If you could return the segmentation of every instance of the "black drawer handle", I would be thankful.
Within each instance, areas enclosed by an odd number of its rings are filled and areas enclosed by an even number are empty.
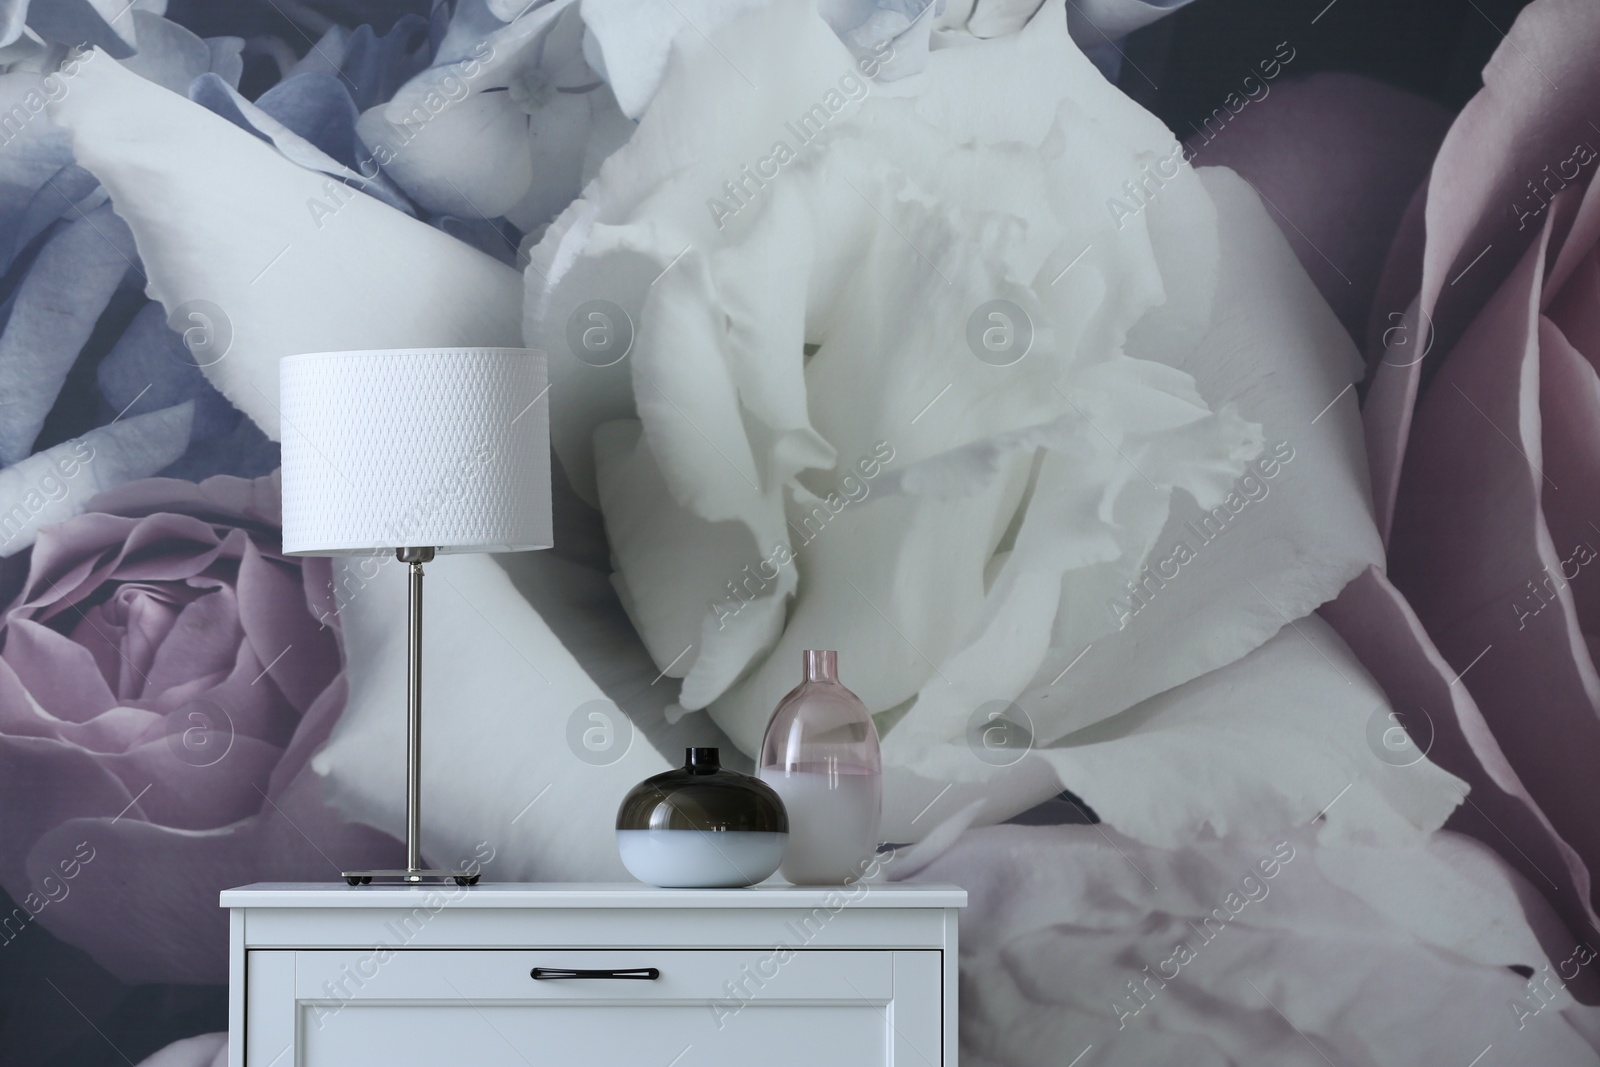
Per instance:
[[[645,980],[657,980],[661,974],[655,967],[624,969],[575,969],[535,967],[529,972],[534,980],[612,979]]]

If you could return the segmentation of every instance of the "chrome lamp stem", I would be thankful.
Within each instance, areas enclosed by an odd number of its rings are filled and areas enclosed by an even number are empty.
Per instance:
[[[407,871],[420,874],[422,868],[420,849],[421,823],[421,741],[423,598],[424,563],[433,560],[435,550],[431,548],[403,548],[396,551],[397,560],[409,564],[408,603],[408,677],[407,788],[406,799]]]
[[[403,547],[396,550],[396,559],[408,565],[407,722],[406,812],[406,869],[341,872],[351,886],[371,884],[374,879],[405,884],[451,880],[462,886],[477,884],[479,874],[460,871],[430,870],[423,868],[420,845],[421,829],[422,660],[423,652],[423,565],[435,559],[436,550],[432,547]]]

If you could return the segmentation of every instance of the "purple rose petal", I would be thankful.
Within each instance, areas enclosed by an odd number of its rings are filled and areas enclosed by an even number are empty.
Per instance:
[[[1468,688],[1455,682],[1455,673],[1436,647],[1415,612],[1382,572],[1370,568],[1320,611],[1384,689],[1392,706],[1400,711],[1412,743],[1431,760],[1466,781],[1470,791],[1447,825],[1499,849],[1503,858],[1550,900],[1571,931],[1581,931],[1600,920],[1589,900],[1592,876],[1580,856],[1559,837],[1501,748]],[[1570,950],[1569,932],[1538,930],[1546,950],[1559,959]],[[1590,1002],[1600,1001],[1600,979],[1586,971],[1573,990]],[[1516,848],[1501,848],[1507,839],[1516,843]]]
[[[83,868],[68,897],[39,916],[59,936],[74,944],[94,946],[95,959],[125,981],[226,982],[228,913],[217,907],[217,889],[263,879],[330,881],[344,867],[392,865],[397,859],[395,841],[371,829],[346,823],[322,802],[320,781],[306,771],[249,819],[197,833],[178,833],[140,819],[80,818],[58,825],[42,836],[33,852],[42,866],[50,856],[69,855],[79,841],[91,841],[97,856]]]
[[[226,915],[215,907],[216,892],[230,885],[266,879],[327,878],[342,866],[393,864],[397,843],[372,829],[350,825],[322,803],[320,784],[307,765],[346,703],[338,627],[322,624],[331,573],[326,560],[290,560],[281,553],[277,477],[249,480],[221,476],[196,484],[161,478],[129,483],[96,498],[95,511],[40,530],[21,595],[5,609],[0,657],[0,885],[19,900],[82,842],[97,852],[73,877],[69,896],[39,912],[39,921],[127,981],[223,981],[227,967]]]
[[[1539,0],[1523,10],[1483,73],[1485,86],[1464,108],[1446,136],[1433,168],[1426,206],[1426,250],[1422,260],[1419,313],[1412,321],[1433,324],[1435,354],[1448,352],[1476,314],[1519,261],[1542,221],[1526,182],[1545,165],[1559,166],[1580,142],[1595,142],[1591,121],[1600,122],[1600,67],[1592,59],[1600,50],[1600,22],[1587,0]],[[1379,529],[1387,535],[1392,522],[1422,369],[1415,346],[1377,362],[1364,410]],[[1378,302],[1373,312],[1393,310]],[[1418,279],[1413,275],[1409,285],[1416,294]],[[1540,55],[1536,66],[1527,55]]]
[[[1561,482],[1545,465],[1541,421],[1565,414],[1558,405],[1542,411],[1541,372],[1575,369],[1556,352],[1542,354],[1542,340],[1555,340],[1538,315],[1550,223],[1547,219],[1541,235],[1443,362],[1414,416],[1395,513],[1389,571],[1445,657],[1471,692],[1500,748],[1559,840],[1592,869],[1600,857],[1600,826],[1592,817],[1598,797],[1591,777],[1570,771],[1600,758],[1600,684],[1577,618],[1571,589],[1555,578],[1573,546],[1556,544],[1544,515],[1545,502],[1585,492],[1582,478]],[[1581,443],[1596,427],[1552,426],[1544,440]],[[1577,931],[1587,926],[1570,903],[1564,910]],[[1586,904],[1590,888],[1585,874],[1576,880]],[[1572,464],[1556,462],[1571,477]]]
[[[265,558],[251,546],[241,562],[239,581],[239,618],[249,643],[266,666],[268,678],[281,690],[298,712],[304,712],[342,667],[333,641],[302,641],[307,612],[298,566]]]
[[[115,706],[117,698],[106,683],[101,667],[90,650],[46,627],[25,619],[16,619],[7,628],[4,660],[26,691],[50,697],[45,709],[53,717],[79,723],[85,722]]]

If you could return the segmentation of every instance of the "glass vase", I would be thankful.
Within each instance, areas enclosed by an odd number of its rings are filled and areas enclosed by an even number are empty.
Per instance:
[[[763,738],[757,774],[781,797],[789,817],[789,838],[780,870],[785,879],[797,885],[835,885],[861,878],[877,848],[882,806],[882,765],[878,735],[869,711],[859,698],[839,682],[835,651],[807,650],[803,654],[803,681],[778,703]]]

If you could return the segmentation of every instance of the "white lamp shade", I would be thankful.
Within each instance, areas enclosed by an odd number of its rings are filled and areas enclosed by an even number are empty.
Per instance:
[[[547,369],[543,353],[505,348],[455,348],[313,353],[284,357],[280,366],[282,440],[283,551],[303,555],[369,554],[404,547],[430,547],[442,552],[505,551],[546,548],[552,545]]]

